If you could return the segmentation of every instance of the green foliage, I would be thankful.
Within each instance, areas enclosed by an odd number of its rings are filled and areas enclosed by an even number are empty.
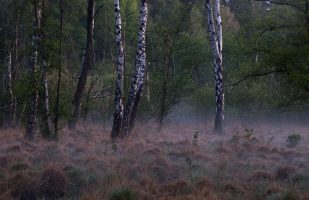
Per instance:
[[[302,9],[305,1],[294,1],[295,6],[274,4],[249,0],[220,1],[223,27],[223,54],[225,98],[226,112],[234,117],[243,114],[247,116],[268,115],[276,111],[304,110],[309,98],[309,36],[306,12]],[[140,115],[147,118],[163,119],[171,113],[177,104],[184,103],[195,109],[197,114],[213,114],[215,101],[214,94],[213,57],[210,45],[204,10],[204,1],[165,0],[149,1],[149,17],[146,38],[147,62],[147,74],[149,78],[145,84]],[[10,104],[10,96],[6,89],[7,83],[6,59],[9,51],[13,54],[13,68],[15,63],[15,42],[16,24],[19,28],[18,41],[18,72],[13,84],[13,92],[17,102],[17,118],[24,123],[27,118],[29,96],[33,90],[28,72],[31,53],[31,40],[33,17],[33,5],[31,1],[3,0],[0,3],[0,34],[4,37],[0,38],[0,58],[1,86],[0,101],[3,107]],[[81,112],[85,119],[104,120],[108,121],[112,117],[115,73],[115,55],[114,12],[113,3],[102,0],[97,0],[94,31],[95,65],[88,77],[88,81],[82,103]],[[64,12],[62,70],[62,76],[60,105],[61,127],[66,123],[71,113],[71,103],[82,64],[86,38],[87,1],[77,0],[75,1],[64,1]],[[51,117],[53,118],[54,112],[58,69],[60,65],[59,26],[60,14],[59,1],[45,1],[44,37],[42,42],[45,46],[45,59],[48,66],[48,74]],[[131,74],[134,68],[137,38],[139,7],[140,0],[129,1],[121,0],[121,9],[126,61],[124,95],[128,95]],[[7,117],[8,110],[0,110],[1,124]],[[38,87],[42,89],[41,83]]]

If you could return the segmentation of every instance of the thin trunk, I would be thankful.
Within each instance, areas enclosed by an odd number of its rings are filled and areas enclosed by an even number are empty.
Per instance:
[[[116,44],[117,64],[116,69],[117,77],[115,81],[115,95],[114,100],[115,106],[113,124],[111,135],[112,138],[118,137],[120,135],[121,131],[123,115],[123,101],[122,97],[123,93],[124,69],[124,51],[122,37],[122,23],[120,9],[120,1],[118,0],[114,0],[115,22],[115,28]]]
[[[93,0],[88,0],[87,29],[87,40],[86,47],[85,60],[84,60],[82,69],[77,86],[73,101],[72,100],[73,109],[71,119],[69,125],[70,128],[75,129],[76,125],[77,122],[80,115],[81,102],[83,94],[87,81],[87,77],[90,69],[93,67],[94,63],[93,35],[94,25],[94,17],[95,1]]]
[[[171,52],[169,51],[168,51],[166,59],[166,65],[165,70],[166,70],[164,74],[163,73],[163,78],[161,88],[161,95],[159,112],[158,121],[158,129],[161,130],[163,123],[164,117],[166,113],[166,102],[168,85],[168,81],[170,78],[170,72],[172,64],[171,56]],[[168,46],[167,44],[166,46]]]
[[[135,67],[133,79],[131,83],[131,88],[126,106],[124,113],[123,122],[123,133],[126,137],[134,125],[136,115],[139,105],[142,94],[146,67],[146,31],[148,16],[148,4],[147,0],[141,0],[140,5],[139,27],[137,48],[135,60]]]
[[[222,24],[220,13],[220,0],[214,0],[214,16],[213,15],[210,0],[206,0],[205,6],[208,18],[208,25],[210,40],[211,47],[213,51],[214,59],[214,67],[215,81],[216,103],[216,108],[215,125],[214,129],[219,133],[223,131],[224,109],[224,101],[223,80],[223,76],[222,53],[222,48],[223,44],[222,39]],[[215,15],[215,24],[214,21],[214,17]]]
[[[37,74],[39,66],[39,49],[41,36],[39,31],[41,24],[41,4],[40,0],[35,0],[34,3],[33,13],[34,15],[33,27],[32,42],[32,51],[31,62],[29,71],[30,71],[31,84],[31,88],[32,92],[29,104],[29,113],[28,122],[25,134],[25,138],[29,140],[33,140],[36,130],[37,113],[38,101],[38,85]]]
[[[21,3],[22,2],[18,1],[17,13],[15,27],[15,32],[14,51],[14,64],[12,70],[12,88],[14,87],[13,83],[17,80],[19,73],[19,51],[18,53],[19,45],[19,30],[20,12]],[[13,106],[11,110],[12,116],[12,121],[16,126],[18,123],[18,121],[16,116],[17,100],[15,96],[13,94]]]
[[[47,67],[45,61],[43,61],[43,66],[42,77],[44,90],[43,93],[44,97],[43,106],[43,121],[44,129],[43,131],[45,135],[50,136],[52,133],[51,122],[49,114],[50,114],[49,103],[49,97],[48,84],[47,71]]]
[[[16,80],[18,78],[19,70],[19,56],[18,52],[19,46],[19,29],[20,13],[20,0],[18,3],[17,14],[15,28],[15,42],[14,46],[15,44],[14,51],[14,65],[13,80]]]
[[[43,31],[41,47],[42,55],[42,64],[41,62],[42,71],[43,91],[43,131],[44,135],[49,136],[52,134],[51,122],[49,114],[50,114],[49,103],[49,93],[48,86],[47,67],[45,51],[45,40],[44,42],[45,36],[45,0],[42,0],[42,33]]]
[[[159,116],[158,123],[158,129],[161,130],[163,123],[163,121],[166,109],[165,111],[166,104],[165,106],[166,101],[167,91],[167,83],[169,75],[169,69],[167,69],[165,75],[164,75],[161,87],[162,94],[161,94],[159,115],[158,118]]]
[[[15,116],[14,107],[15,109],[14,102],[14,97],[12,87],[12,81],[13,83],[12,76],[12,56],[11,51],[9,51],[7,63],[7,76],[8,80],[7,81],[7,86],[10,97],[10,116],[11,114],[10,119],[10,121],[14,123]]]
[[[95,83],[94,79],[91,83],[87,93],[85,105],[84,111],[83,120],[86,121],[88,112],[89,110],[89,105],[91,92],[93,87]]]
[[[56,100],[55,109],[54,128],[55,136],[57,136],[58,132],[59,111],[60,110],[59,105],[60,107],[60,93],[62,70],[63,60],[62,56],[63,42],[63,0],[60,0],[60,23],[59,46],[59,63],[58,70],[57,89]]]
[[[309,0],[307,0],[305,4],[305,13],[306,17],[305,15],[307,26],[307,30],[309,34]]]

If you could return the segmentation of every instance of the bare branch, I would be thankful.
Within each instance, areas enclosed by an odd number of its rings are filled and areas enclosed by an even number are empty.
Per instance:
[[[300,11],[305,12],[306,12],[305,9],[303,9],[300,5],[289,2],[291,1],[281,0],[256,0],[254,1],[261,2],[268,2],[272,4],[280,5],[285,6],[290,6]]]
[[[251,78],[258,77],[266,76],[271,74],[278,73],[283,73],[287,71],[282,69],[276,69],[278,70],[274,70],[266,72],[252,73],[245,76],[241,79],[233,83],[228,84],[223,87],[234,87],[247,80]]]

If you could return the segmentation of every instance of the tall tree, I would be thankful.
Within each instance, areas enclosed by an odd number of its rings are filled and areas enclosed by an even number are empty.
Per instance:
[[[139,106],[142,94],[144,82],[146,66],[146,31],[148,16],[148,4],[147,0],[141,0],[140,5],[139,27],[138,36],[138,41],[135,59],[135,64],[134,73],[131,84],[131,88],[126,106],[124,113],[123,120],[123,129],[124,135],[128,135],[130,130],[133,128],[137,111]]]
[[[223,75],[222,52],[223,43],[222,34],[222,23],[220,11],[220,0],[214,0],[213,10],[211,5],[210,0],[206,0],[205,4],[207,15],[208,21],[207,19],[210,40],[210,44],[213,52],[214,60],[215,87],[216,105],[215,124],[214,129],[218,132],[223,132],[224,109],[224,102],[223,79]]]
[[[14,65],[12,69],[12,88],[13,86],[13,82],[15,82],[17,80],[19,72],[19,44],[20,24],[20,18],[21,0],[18,0],[17,4],[16,17],[15,26],[15,30],[14,49],[14,57],[13,61]],[[13,93],[13,98],[14,100],[11,111],[13,118],[12,117],[13,123],[17,124],[16,109],[17,111],[17,99]]]
[[[42,71],[43,91],[43,133],[47,136],[51,136],[52,132],[51,122],[50,118],[49,99],[49,87],[48,89],[49,82],[48,84],[47,69],[48,67],[46,61],[45,42],[45,25],[46,27],[45,20],[46,22],[45,15],[45,0],[42,0],[42,31],[41,29],[42,34],[42,38],[41,49],[42,54],[41,65]]]
[[[58,74],[57,83],[56,100],[55,109],[54,128],[55,134],[57,137],[58,129],[59,113],[60,95],[62,70],[63,58],[62,59],[63,43],[63,0],[60,0],[59,9],[60,7],[60,23],[59,30],[60,28],[59,35],[59,59]]]
[[[38,85],[37,74],[39,67],[39,51],[40,47],[41,35],[40,30],[41,26],[42,10],[41,11],[42,2],[39,0],[34,0],[33,7],[33,16],[34,18],[33,23],[32,44],[32,52],[30,68],[29,69],[31,81],[31,95],[29,103],[29,111],[28,122],[25,134],[25,138],[29,140],[35,139],[34,138],[36,127],[37,116],[38,98],[39,94],[38,89]]]
[[[118,137],[120,135],[121,131],[123,116],[123,95],[124,73],[124,50],[123,46],[122,25],[121,14],[120,5],[120,1],[118,0],[114,0],[115,23],[115,27],[116,47],[117,55],[116,68],[117,74],[115,82],[115,93],[114,102],[115,106],[113,124],[111,135],[112,138]]]
[[[87,77],[90,70],[93,67],[94,63],[94,51],[93,40],[94,20],[95,0],[88,0],[87,21],[87,38],[85,55],[82,70],[79,79],[74,97],[72,102],[73,108],[72,115],[70,120],[69,127],[74,129],[76,126],[76,124],[80,114],[81,102],[83,94],[87,81]]]

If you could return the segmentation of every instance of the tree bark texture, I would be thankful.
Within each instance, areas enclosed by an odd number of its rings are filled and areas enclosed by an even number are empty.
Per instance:
[[[132,78],[131,84],[131,88],[126,106],[124,113],[123,122],[123,133],[126,137],[128,135],[130,130],[133,128],[137,111],[138,109],[142,94],[145,76],[146,64],[146,31],[148,16],[148,4],[147,0],[141,0],[140,4],[139,25],[138,37],[138,41],[135,59],[135,63],[134,74]]]
[[[210,39],[210,44],[213,51],[214,59],[214,63],[215,85],[216,105],[215,128],[214,126],[215,131],[219,132],[223,132],[224,109],[224,101],[223,80],[223,76],[222,53],[222,48],[223,44],[222,35],[222,22],[220,12],[220,0],[214,0],[214,12],[212,12],[212,8],[210,0],[206,0],[205,7],[206,7],[208,27]]]
[[[123,96],[124,72],[124,52],[123,43],[122,28],[122,24],[120,8],[120,0],[114,0],[115,23],[115,34],[116,40],[115,38],[116,46],[116,74],[115,87],[114,108],[114,114],[113,125],[111,135],[112,138],[118,137],[121,133],[124,106],[123,105]]]

